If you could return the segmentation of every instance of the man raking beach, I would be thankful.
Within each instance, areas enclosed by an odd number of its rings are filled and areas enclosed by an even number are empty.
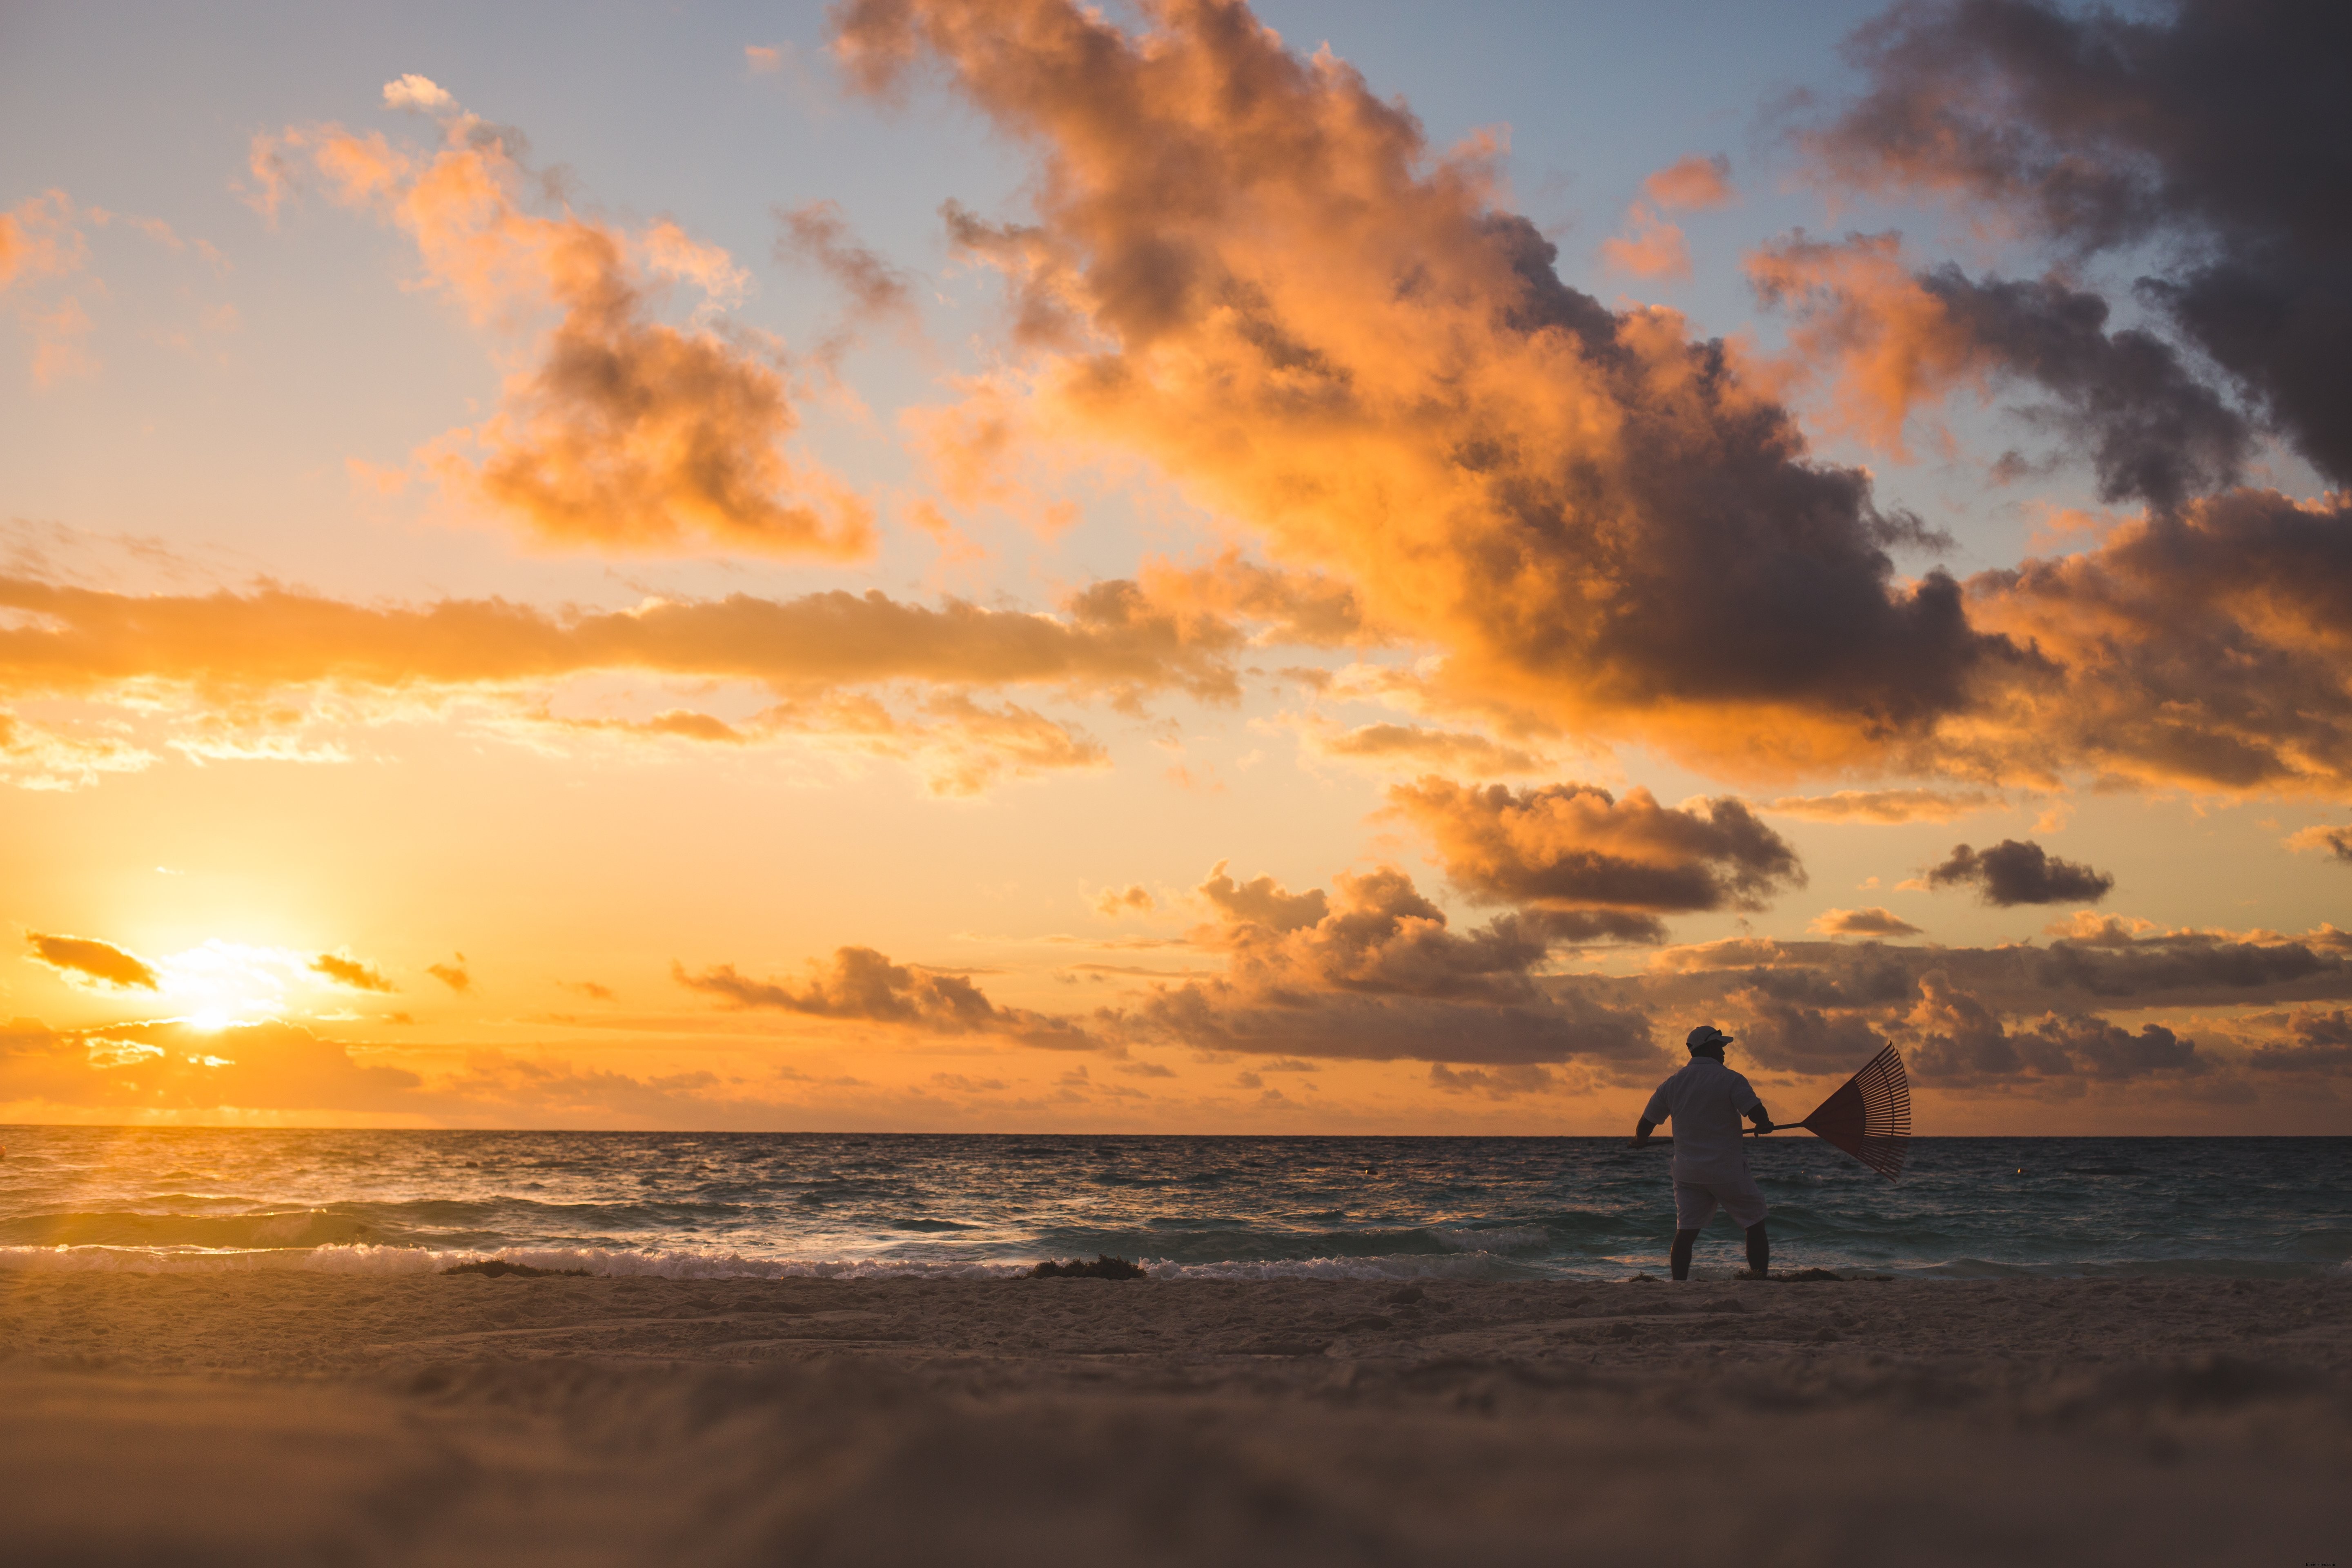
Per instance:
[[[1687,1036],[1688,1064],[1659,1086],[1636,1125],[1634,1145],[1645,1144],[1659,1124],[1672,1120],[1674,1150],[1672,1169],[1678,1224],[1669,1258],[1673,1279],[1688,1279],[1694,1246],[1700,1232],[1720,1205],[1746,1232],[1749,1278],[1766,1278],[1769,1266],[1766,1201],[1748,1168],[1741,1122],[1744,1117],[1764,1133],[1773,1130],[1772,1119],[1745,1077],[1724,1064],[1724,1050],[1732,1038],[1712,1025],[1701,1025]]]

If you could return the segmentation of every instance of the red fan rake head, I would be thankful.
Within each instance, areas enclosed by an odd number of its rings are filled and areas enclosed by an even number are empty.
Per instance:
[[[1898,1178],[1906,1163],[1911,1120],[1907,1079],[1900,1057],[1890,1044],[1799,1124],[1849,1153],[1890,1181]]]

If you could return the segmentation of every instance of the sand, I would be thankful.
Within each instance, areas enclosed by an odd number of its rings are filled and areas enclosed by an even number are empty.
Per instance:
[[[1410,1303],[1381,1283],[362,1278],[287,1270],[222,1276],[9,1272],[0,1275],[0,1559],[11,1563],[857,1564],[1021,1563],[1630,1564],[2352,1563],[2352,1281],[1427,1283]]]

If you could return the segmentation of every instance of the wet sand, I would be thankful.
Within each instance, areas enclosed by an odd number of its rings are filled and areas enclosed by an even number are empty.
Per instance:
[[[464,1276],[376,1279],[286,1270],[216,1276],[8,1272],[0,1275],[0,1557],[13,1563],[1025,1563],[1070,1558],[1148,1563],[1673,1563],[1728,1557],[1757,1564],[2352,1563],[2352,1281],[1425,1283],[1415,1301],[1380,1283],[724,1281]]]

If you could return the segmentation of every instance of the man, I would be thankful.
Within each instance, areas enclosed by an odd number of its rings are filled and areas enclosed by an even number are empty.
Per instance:
[[[1724,1048],[1732,1039],[1710,1024],[1691,1030],[1686,1041],[1691,1061],[1660,1086],[1637,1122],[1633,1144],[1642,1146],[1659,1124],[1672,1118],[1674,1136],[1673,1173],[1678,1225],[1670,1257],[1672,1279],[1687,1280],[1695,1240],[1720,1205],[1746,1231],[1749,1277],[1764,1279],[1769,1267],[1765,1201],[1747,1165],[1740,1119],[1744,1115],[1766,1133],[1775,1125],[1745,1077],[1724,1065]]]

